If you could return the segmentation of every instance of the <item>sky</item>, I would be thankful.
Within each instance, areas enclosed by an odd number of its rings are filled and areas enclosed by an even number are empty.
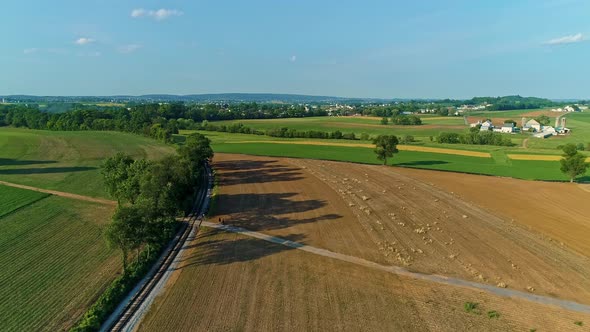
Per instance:
[[[354,97],[399,98],[469,98],[476,96],[520,95],[553,98],[590,98],[590,1],[584,0],[423,0],[419,1],[279,0],[160,0],[2,0],[0,7],[0,95],[19,94],[48,95],[136,95],[157,93],[184,94],[243,92],[262,93],[283,93]]]

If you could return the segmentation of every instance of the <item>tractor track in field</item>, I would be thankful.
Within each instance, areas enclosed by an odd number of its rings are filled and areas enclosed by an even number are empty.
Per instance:
[[[401,276],[446,285],[457,287],[473,289],[486,292],[498,296],[508,298],[516,298],[544,305],[552,305],[564,309],[582,313],[590,314],[590,305],[539,295],[533,294],[511,289],[496,287],[491,285],[450,277],[440,275],[412,272],[402,267],[393,265],[389,266],[373,262],[368,260],[315,247],[258,232],[248,230],[243,228],[230,225],[225,225],[209,222],[202,222],[203,226],[240,234],[314,254],[374,269],[380,270]]]
[[[86,196],[70,193],[52,190],[50,190],[13,183],[4,181],[0,181],[0,185],[3,185],[16,188],[34,191],[38,192],[45,193],[61,197],[83,201],[101,204],[106,205],[116,205],[117,202],[115,201],[105,199]]]
[[[121,303],[102,326],[100,331],[134,331],[137,325],[149,309],[155,298],[162,290],[170,277],[185,249],[187,241],[192,241],[203,221],[203,217],[208,208],[211,195],[213,182],[211,169],[207,166],[207,171],[203,177],[207,184],[197,195],[192,213],[188,217],[184,219],[185,223],[172,242],[162,255],[158,261],[152,268],[148,274],[133,290],[126,300]]]

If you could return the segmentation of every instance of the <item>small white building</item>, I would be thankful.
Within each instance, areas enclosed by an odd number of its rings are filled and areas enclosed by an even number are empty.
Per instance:
[[[540,132],[541,130],[541,124],[537,121],[533,119],[531,119],[524,124],[523,129],[524,130],[526,131],[532,128],[535,132]]]
[[[557,133],[556,129],[554,127],[550,126],[543,126],[542,128],[542,132],[545,133],[551,133],[553,135]]]
[[[514,123],[510,122],[511,123],[504,123],[500,129],[500,132],[505,133],[511,133],[515,132],[515,127]]]

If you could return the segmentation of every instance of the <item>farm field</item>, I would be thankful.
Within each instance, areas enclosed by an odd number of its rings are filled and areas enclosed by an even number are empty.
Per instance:
[[[300,131],[306,131],[310,130],[321,131],[334,131],[339,130],[344,133],[354,133],[359,137],[363,132],[374,136],[394,132],[398,135],[404,135],[409,134],[428,141],[429,136],[437,136],[441,131],[460,132],[465,132],[467,128],[462,117],[421,116],[423,124],[418,126],[380,125],[381,118],[371,117],[325,117],[292,118],[278,119],[233,120],[227,121],[217,121],[212,123],[219,125],[230,125],[233,123],[242,123],[246,126],[259,130],[278,129],[284,127],[291,128]]]
[[[452,149],[446,149],[445,153],[440,153],[402,150],[406,147],[400,147],[400,152],[393,157],[390,162],[398,166],[439,170],[489,175],[510,177],[531,180],[567,181],[567,178],[559,171],[559,161],[515,160],[508,158],[507,153],[514,153],[501,149],[461,150],[468,154],[478,155],[479,157],[452,154],[454,150],[458,150],[461,146],[455,147],[453,144]],[[240,153],[263,156],[302,158],[318,159],[371,164],[381,164],[368,143],[340,140],[322,140],[278,139],[271,137],[252,135],[210,132],[203,131],[201,133],[212,139],[212,147],[216,153]],[[491,153],[491,158],[481,158],[481,152]],[[412,145],[408,147],[417,150],[423,147],[419,145]],[[434,145],[435,149],[441,149],[449,146]],[[584,175],[581,180],[587,181],[590,177]],[[524,153],[521,149],[517,153]],[[354,144],[359,146],[346,146]]]
[[[102,160],[120,151],[130,154],[136,157],[158,158],[174,151],[173,147],[163,144],[151,139],[135,135],[113,132],[94,132],[90,131],[70,132],[60,132],[9,128],[3,127],[0,131],[0,180],[47,189],[63,191],[87,196],[109,198],[103,187],[99,168]]]
[[[400,173],[389,167],[320,161],[219,154],[214,161],[220,185],[212,221],[222,217],[227,223],[271,235],[388,265],[399,265],[413,271],[445,275],[492,285],[503,283],[510,288],[590,304],[588,257],[568,249],[570,239],[563,246],[548,240],[544,230],[529,230],[527,226],[463,198],[443,188]],[[163,294],[158,298],[139,329],[145,331],[196,329],[221,330],[236,327],[241,330],[280,329],[359,330],[490,330],[574,330],[573,320],[586,320],[588,316],[515,299],[507,300],[478,291],[437,285],[435,289],[429,283],[383,273],[234,234],[205,228],[199,235]],[[467,301],[479,302],[488,310],[497,310],[503,314],[498,320],[463,312],[463,304]],[[513,202],[526,210],[536,207]],[[558,217],[560,209],[546,212]],[[479,177],[493,183],[495,178]],[[572,225],[568,232],[579,231]]]
[[[0,202],[0,218],[8,214],[26,206],[42,199],[48,196],[47,194],[26,190],[4,186],[0,185],[0,196],[2,199]]]
[[[55,331],[69,329],[120,270],[119,258],[113,249],[108,249],[101,233],[102,227],[113,210],[112,206],[90,203],[28,191],[0,186],[0,194],[3,198],[24,197],[23,192],[28,192],[29,204],[12,213],[0,217],[0,286],[0,330]],[[40,200],[30,201],[40,197],[47,197]]]
[[[489,211],[493,211],[499,214],[507,220],[516,222],[532,230],[543,234],[549,239],[561,245],[562,244],[590,258],[590,243],[587,239],[590,235],[590,223],[587,218],[590,209],[587,205],[588,197],[586,186],[566,183],[543,183],[501,178],[491,178],[473,175],[461,175],[461,181],[457,180],[457,174],[402,168],[396,168],[395,172],[405,175],[449,192],[454,192],[457,197],[478,205]],[[482,191],[483,186],[486,190]]]

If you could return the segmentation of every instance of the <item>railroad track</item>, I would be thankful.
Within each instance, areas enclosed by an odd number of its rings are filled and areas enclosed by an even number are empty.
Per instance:
[[[199,228],[203,220],[203,217],[208,208],[208,202],[207,198],[210,197],[213,183],[211,168],[206,164],[206,171],[202,178],[208,185],[199,191],[191,212],[187,218],[183,221],[181,228],[174,240],[172,249],[167,252],[164,257],[158,261],[160,264],[153,275],[131,298],[125,307],[113,322],[102,328],[101,330],[118,332],[121,331],[131,330],[134,326],[127,326],[139,310],[144,302],[151,294],[167,271],[170,266],[184,245],[193,228]]]

